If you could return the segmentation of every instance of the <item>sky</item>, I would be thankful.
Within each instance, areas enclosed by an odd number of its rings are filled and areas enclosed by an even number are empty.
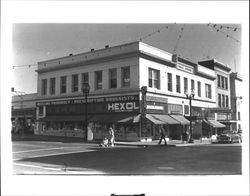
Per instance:
[[[37,74],[35,71],[37,62],[60,57],[67,56],[70,54],[76,54],[90,51],[91,48],[100,49],[105,47],[105,45],[114,46],[140,40],[145,43],[166,51],[172,54],[175,49],[177,54],[196,62],[213,58],[231,67],[232,71],[241,72],[241,34],[242,28],[241,24],[219,23],[208,23],[195,24],[189,23],[14,23],[12,28],[13,60],[12,71],[13,77],[12,86],[17,91],[21,91],[27,93],[35,93],[37,86]]]

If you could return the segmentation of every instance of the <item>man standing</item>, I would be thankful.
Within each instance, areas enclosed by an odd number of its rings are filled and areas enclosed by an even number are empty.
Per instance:
[[[167,143],[165,137],[165,130],[162,125],[161,127],[160,125],[160,140],[158,144],[162,144],[161,143],[164,138],[165,145],[167,145]]]

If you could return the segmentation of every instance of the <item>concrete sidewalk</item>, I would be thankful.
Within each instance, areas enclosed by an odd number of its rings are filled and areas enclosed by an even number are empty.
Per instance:
[[[133,146],[146,147],[161,146],[165,146],[163,141],[160,145],[158,144],[159,140],[152,140],[154,141],[144,142],[139,142],[141,141],[135,142],[127,142],[117,141],[116,140],[115,145],[122,145]],[[170,147],[174,147],[191,146],[204,145],[208,145],[212,143],[209,141],[194,140],[194,142],[192,143],[184,143],[180,140],[172,140],[167,142],[168,145],[166,146]]]
[[[83,143],[94,143],[98,144],[101,142],[99,141],[92,141],[84,142],[83,139],[84,138],[80,138],[74,137],[76,138],[68,137],[51,136],[41,135],[26,135],[26,134],[13,139],[12,137],[12,141],[43,141],[60,142],[75,143],[73,142],[79,143],[77,142]],[[124,141],[117,141],[116,140],[115,145],[120,146],[118,145],[129,146],[148,147],[154,147],[165,146],[163,141],[160,145],[158,144],[159,140],[155,140],[151,141],[144,142],[138,141],[134,142]],[[189,143],[185,144],[180,140],[169,140],[171,141],[167,141],[168,147],[176,147],[187,146],[202,145],[206,145],[211,144],[211,141],[208,140],[204,141],[198,140],[194,140],[194,143]]]

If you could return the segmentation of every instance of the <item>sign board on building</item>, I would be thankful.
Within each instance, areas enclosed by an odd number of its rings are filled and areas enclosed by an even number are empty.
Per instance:
[[[185,65],[186,64],[178,63],[176,66],[177,69],[190,73],[193,73],[193,68]]]

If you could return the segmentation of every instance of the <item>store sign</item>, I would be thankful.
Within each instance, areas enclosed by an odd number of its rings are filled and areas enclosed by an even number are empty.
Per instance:
[[[138,110],[139,108],[138,103],[134,102],[121,102],[119,103],[109,103],[108,106],[108,111],[113,111],[117,112],[128,111]]]
[[[184,65],[180,65],[179,62],[176,67],[178,69],[189,73],[193,73],[193,68],[188,67]]]
[[[97,103],[114,102],[124,102],[135,101],[139,101],[139,95],[126,95],[124,96],[118,96],[108,97],[92,98],[88,98],[87,101],[87,103]],[[36,103],[37,106],[46,105],[59,105],[76,104],[84,104],[86,101],[83,97],[82,99],[76,99],[60,100],[52,101],[40,102]]]
[[[158,110],[164,110],[164,106],[151,105],[147,105],[147,109]]]

